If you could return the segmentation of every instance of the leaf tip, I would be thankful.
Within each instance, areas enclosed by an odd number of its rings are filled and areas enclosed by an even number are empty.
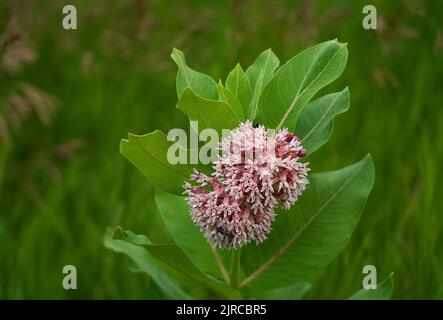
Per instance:
[[[127,140],[125,141],[130,142],[130,140],[137,137],[138,136],[132,133],[128,133],[128,139],[121,139],[123,140]]]
[[[171,57],[178,65],[178,61],[180,60],[184,60],[184,55],[183,51],[180,50],[174,47],[171,53]]]
[[[119,143],[119,150],[120,154],[125,155],[125,153],[124,149],[125,145],[129,144],[130,142],[130,134],[128,134],[128,139],[124,139],[122,138]]]
[[[348,100],[348,105],[346,109],[346,111],[349,107],[349,103],[350,91],[348,86],[346,86],[342,91],[342,93],[346,95],[348,97],[346,97]]]
[[[336,38],[330,41],[330,42],[338,44],[340,48],[347,48],[348,44],[348,42],[341,42],[337,39],[339,38]]]
[[[279,65],[280,61],[280,60],[273,50],[270,48],[268,48],[267,52],[269,52],[272,56],[278,63]]]

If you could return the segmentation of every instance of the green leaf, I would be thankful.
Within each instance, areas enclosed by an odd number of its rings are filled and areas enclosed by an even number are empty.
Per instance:
[[[248,116],[250,120],[254,120],[256,118],[259,99],[263,91],[268,84],[271,80],[273,76],[274,70],[278,67],[280,63],[278,58],[270,48],[260,54],[256,59],[254,63],[246,70],[246,74],[249,80],[253,95],[249,107],[248,112]]]
[[[188,179],[193,170],[192,165],[178,164],[171,164],[167,156],[169,147],[174,143],[167,140],[167,136],[162,132],[157,130],[153,132],[145,135],[138,135],[128,134],[128,140],[122,139],[120,145],[120,151],[130,162],[134,164],[149,181],[155,185],[167,191],[180,195],[183,191],[184,180]]]
[[[160,261],[167,266],[177,271],[198,283],[226,297],[236,299],[241,297],[238,291],[215,279],[210,278],[201,272],[184,253],[180,248],[174,245],[143,245],[147,250]]]
[[[171,194],[156,188],[155,197],[156,202],[162,217],[175,242],[198,268],[204,272],[215,276],[219,278],[226,277],[222,273],[221,269],[226,271],[225,266],[228,261],[229,255],[229,251],[218,251],[210,245],[208,241],[204,238],[203,234],[192,220],[189,211],[189,207],[184,197]],[[226,261],[224,266],[223,261]]]
[[[336,115],[347,111],[349,107],[349,92],[348,88],[346,88],[340,92],[329,94],[307,104],[301,113],[295,132],[295,134],[301,138],[303,147],[308,150],[308,155],[313,153],[329,140],[333,130],[333,121]]]
[[[287,127],[290,131],[294,131],[297,121],[298,116],[303,108],[309,101],[319,90],[339,77],[345,67],[348,54],[347,45],[340,43],[336,40],[331,40],[307,49],[285,63],[282,67],[278,69],[273,78],[263,92],[258,103],[258,121],[262,124],[269,128],[276,128]]]
[[[105,234],[103,241],[105,247],[116,252],[124,254],[129,257],[134,264],[137,270],[141,270],[149,274],[162,291],[171,299],[191,299],[193,298],[183,291],[177,282],[171,278],[158,262],[143,248],[133,244],[129,243],[125,240],[113,239],[114,233],[109,227]],[[150,241],[145,237],[145,243]]]
[[[257,299],[276,300],[299,300],[303,299],[311,287],[311,283],[303,281],[290,286],[271,290],[260,293],[256,296]]]
[[[1,36],[8,23],[11,16],[11,7],[9,1],[10,0],[0,0],[0,36]]]
[[[231,107],[226,102],[206,99],[195,94],[191,89],[186,88],[177,104],[177,108],[185,113],[191,121],[198,121],[199,129],[211,128],[216,130],[221,134],[223,129],[232,129],[238,126],[240,119]]]
[[[218,100],[217,86],[216,82],[209,76],[205,74],[196,71],[187,66],[186,63],[185,57],[183,52],[175,48],[174,48],[171,56],[179,68],[177,73],[176,86],[178,96],[179,100],[186,88],[190,88],[198,95],[204,98]]]
[[[357,163],[336,171],[313,174],[310,178],[310,184],[296,204],[287,211],[277,210],[278,214],[268,239],[258,246],[248,245],[244,250],[242,256],[242,268],[247,277],[241,282],[242,287],[248,284],[257,289],[269,289],[283,287],[293,283],[305,280],[308,276],[326,266],[343,250],[360,218],[366,201],[374,182],[374,169],[371,157],[368,155]]]
[[[251,84],[250,86],[249,80],[242,68],[240,64],[237,64],[235,68],[228,74],[225,84],[227,89],[231,91],[238,99],[242,107],[244,115],[247,115],[249,111],[249,105],[251,101],[252,95]]]
[[[352,295],[349,299],[352,300],[387,300],[391,299],[393,291],[394,284],[393,277],[393,272],[383,281],[377,285],[377,289],[369,289],[367,290],[363,288]]]
[[[241,104],[235,95],[229,90],[225,87],[223,85],[220,81],[217,86],[218,91],[220,100],[228,104],[240,120],[240,121],[244,121],[246,118]]]
[[[131,243],[131,244],[138,245],[147,245],[152,244],[152,242],[147,236],[143,235],[138,235],[132,232],[132,231],[122,229],[120,226],[115,230],[119,232],[114,233],[113,239],[122,240],[124,240]]]

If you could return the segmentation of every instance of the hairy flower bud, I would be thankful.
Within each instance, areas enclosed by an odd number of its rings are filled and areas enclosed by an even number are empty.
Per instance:
[[[212,245],[221,248],[230,248],[241,247],[254,240],[258,244],[264,241],[271,230],[271,224],[275,217],[274,209],[280,204],[285,209],[289,209],[296,201],[308,184],[307,172],[309,171],[308,164],[299,162],[300,158],[306,155],[306,151],[301,145],[298,137],[283,129],[272,136],[264,126],[253,126],[248,120],[232,131],[230,135],[222,140],[219,147],[223,153],[213,164],[214,171],[210,177],[196,170],[191,178],[197,185],[185,184],[185,190],[193,221],[198,225]]]

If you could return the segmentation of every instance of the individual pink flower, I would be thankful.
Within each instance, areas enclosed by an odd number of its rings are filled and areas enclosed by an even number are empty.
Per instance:
[[[190,207],[193,221],[198,225],[212,245],[221,248],[237,248],[254,241],[258,244],[264,241],[271,230],[271,224],[275,217],[275,208],[280,204],[285,209],[289,209],[297,200],[309,182],[307,177],[308,163],[302,163],[298,160],[306,155],[306,150],[300,145],[300,139],[283,128],[272,136],[264,126],[254,127],[248,120],[232,131],[230,135],[222,140],[219,146],[223,154],[213,164],[214,171],[210,177],[196,170],[191,176],[191,180],[195,181],[197,185],[185,184],[185,190],[186,198]]]

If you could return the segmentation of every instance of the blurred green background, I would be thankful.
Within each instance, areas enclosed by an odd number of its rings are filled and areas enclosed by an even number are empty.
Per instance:
[[[217,79],[225,77],[238,60],[245,69],[260,52],[271,47],[283,62],[308,46],[336,37],[349,45],[349,65],[338,81],[321,91],[320,95],[349,86],[351,94],[351,110],[337,118],[332,139],[310,159],[313,171],[332,170],[355,162],[368,152],[372,153],[376,168],[376,183],[362,218],[347,248],[333,263],[315,277],[307,298],[345,298],[361,287],[363,265],[376,265],[380,281],[391,272],[395,273],[394,299],[443,299],[443,194],[441,185],[443,152],[443,1],[371,1],[378,8],[378,27],[376,31],[362,29],[362,8],[368,1],[175,1],[101,0],[97,1],[13,0],[12,16],[0,38],[0,299],[47,298],[141,299],[162,298],[162,294],[146,274],[131,272],[129,259],[103,248],[102,239],[107,226],[122,226],[137,233],[149,234],[152,240],[162,243],[171,241],[154,204],[152,186],[118,151],[119,140],[130,132],[138,134],[186,126],[186,117],[174,108],[176,101],[175,80],[176,68],[169,56],[174,46],[183,50],[190,66]],[[76,265],[78,274],[78,290],[65,291],[62,287],[62,267],[68,264]],[[78,30],[64,30],[62,8],[66,3],[77,6]],[[0,7],[0,16],[5,16],[4,7]]]

